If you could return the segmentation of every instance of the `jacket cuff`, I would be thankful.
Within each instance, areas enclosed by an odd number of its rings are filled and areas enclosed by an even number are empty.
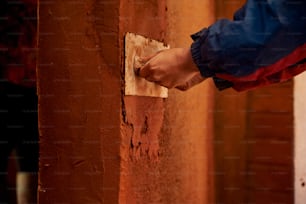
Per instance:
[[[203,53],[202,48],[205,48],[205,42],[208,35],[208,29],[204,29],[192,35],[191,36],[191,37],[194,41],[191,46],[191,54],[193,59],[195,63],[199,69],[202,76],[207,78],[208,77],[212,77],[216,87],[220,90],[223,90],[229,88],[233,86],[233,83],[229,81],[216,77],[214,72],[209,68],[209,62],[205,57]]]
[[[233,83],[229,81],[216,77],[213,77],[213,79],[215,86],[219,89],[217,90],[221,90],[219,91],[229,88],[233,86]]]
[[[209,63],[202,54],[202,47],[203,47],[207,37],[208,33],[208,29],[204,29],[190,36],[194,41],[191,45],[191,54],[195,64],[196,64],[199,69],[200,72],[203,77],[210,77],[214,76],[214,74],[209,68]]]

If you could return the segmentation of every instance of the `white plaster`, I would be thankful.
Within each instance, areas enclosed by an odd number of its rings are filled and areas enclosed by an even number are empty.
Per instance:
[[[295,159],[294,164],[295,162],[295,204],[306,204],[306,71],[304,73],[296,77],[294,81],[294,103],[295,133]]]
[[[149,56],[161,50],[168,49],[170,47],[161,42],[151,39],[147,38],[143,36],[131,33],[127,33],[125,37],[125,95],[149,96],[167,98],[168,96],[168,89],[151,82],[139,77],[135,73],[135,68],[140,68],[141,64],[138,60],[140,57]]]

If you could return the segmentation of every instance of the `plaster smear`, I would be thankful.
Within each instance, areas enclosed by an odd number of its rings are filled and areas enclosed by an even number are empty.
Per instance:
[[[162,43],[142,36],[131,33],[127,33],[125,39],[125,95],[127,95],[124,99],[126,117],[125,121],[129,129],[127,137],[130,138],[130,155],[132,159],[139,160],[142,155],[145,155],[154,160],[158,158],[158,153],[159,145],[158,136],[163,123],[164,107],[163,100],[158,97],[166,98],[168,95],[168,89],[147,81],[146,80],[136,76],[134,72],[135,60],[136,57],[149,56],[160,50],[170,48]]]
[[[169,46],[165,46],[164,43],[138,35],[131,33],[127,33],[125,37],[125,95],[149,96],[167,98],[168,96],[168,89],[159,85],[155,83],[150,82],[140,77],[136,76],[135,72],[135,68],[139,68],[143,65],[139,61],[140,57],[148,56],[152,55],[158,51],[166,49],[169,49]]]
[[[159,98],[149,97],[144,97],[126,96],[124,100],[125,104],[126,123],[129,127],[130,131],[128,131],[127,136],[130,140],[130,156],[134,159],[138,160],[142,156],[147,155],[150,159],[154,159],[154,160],[158,158],[159,142],[158,137],[163,123],[164,115],[164,104],[163,99]]]

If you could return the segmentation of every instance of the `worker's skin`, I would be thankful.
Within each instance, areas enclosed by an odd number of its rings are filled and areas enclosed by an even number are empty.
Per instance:
[[[139,76],[144,78],[149,81],[154,82],[165,87],[170,88],[176,88],[182,90],[187,90],[197,84],[205,80],[201,75],[199,70],[192,58],[190,48],[174,48],[160,51],[153,55],[148,57],[143,57],[141,60],[144,65],[140,68],[136,72]]]

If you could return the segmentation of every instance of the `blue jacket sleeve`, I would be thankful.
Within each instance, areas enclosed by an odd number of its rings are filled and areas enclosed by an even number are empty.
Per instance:
[[[243,6],[235,12],[233,18],[235,21],[242,20],[244,19],[245,15],[245,5]]]
[[[287,55],[306,42],[306,1],[302,0],[291,1],[287,0],[248,0],[244,6],[235,13],[233,21],[225,19],[219,20],[207,28],[205,28],[192,36],[194,41],[191,47],[191,52],[194,60],[204,77],[213,77],[217,87],[221,89],[227,88],[232,86],[233,82],[227,79],[223,79],[217,76],[224,74],[228,75],[238,80],[242,77],[250,75],[260,69],[275,63]]]

